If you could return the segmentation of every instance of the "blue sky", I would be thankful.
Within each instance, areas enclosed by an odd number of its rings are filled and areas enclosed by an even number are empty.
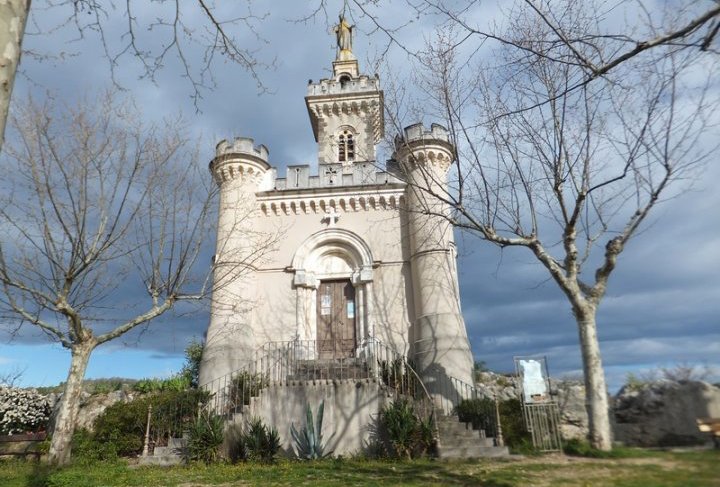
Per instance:
[[[714,159],[680,196],[659,206],[646,228],[624,251],[598,315],[599,336],[610,387],[617,390],[627,373],[684,363],[710,367],[720,381],[720,217],[719,164]],[[334,38],[322,13],[314,22],[290,22],[308,12],[296,2],[273,2],[269,17],[255,25],[264,42],[245,32],[241,38],[262,60],[275,67],[259,72],[270,93],[258,94],[255,81],[240,67],[218,62],[214,71],[217,88],[204,93],[197,113],[192,104],[189,85],[181,78],[181,67],[170,57],[155,84],[139,78],[139,65],[129,57],[122,59],[116,78],[138,102],[148,118],[157,120],[180,109],[186,114],[195,133],[202,136],[207,161],[219,139],[249,135],[270,148],[272,163],[280,168],[288,164],[314,163],[315,147],[304,101],[307,80],[328,77],[334,55]],[[579,375],[581,370],[576,328],[565,298],[525,249],[498,250],[470,235],[458,234],[462,304],[474,354],[495,370],[512,371],[514,355],[547,355],[552,375]],[[109,72],[96,38],[89,36],[80,42],[70,26],[52,34],[27,35],[24,48],[37,53],[64,54],[62,59],[41,61],[26,55],[13,93],[14,103],[20,103],[29,96],[42,97],[48,92],[71,101],[83,94],[110,86]],[[118,376],[138,378],[168,375],[180,369],[184,344],[203,335],[208,319],[206,311],[189,316],[167,317],[150,326],[141,336],[133,335],[99,348],[91,359],[87,378]],[[24,369],[23,385],[52,385],[65,379],[70,353],[31,332],[11,340],[0,334],[0,370]],[[354,46],[362,67],[371,72],[368,61],[384,50],[386,39],[363,19],[358,17]],[[58,24],[65,12],[58,9],[44,11],[42,1],[34,1],[35,16],[29,26],[30,33]],[[431,19],[421,19],[402,32],[407,46],[418,46],[430,33]],[[407,76],[409,61],[404,51],[390,50],[387,64],[401,76]],[[107,26],[110,40],[117,37],[123,27],[122,11],[113,11]],[[398,3],[383,10],[382,18],[392,23],[406,14]],[[474,14],[492,20],[498,11],[491,4]],[[328,22],[333,22],[342,2],[330,3]],[[191,58],[197,65],[199,52],[190,47]]]

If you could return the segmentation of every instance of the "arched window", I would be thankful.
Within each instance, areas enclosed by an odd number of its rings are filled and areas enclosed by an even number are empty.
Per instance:
[[[350,161],[354,161],[355,157],[355,151],[353,134],[348,130],[344,130],[339,136],[338,159],[341,162]]]

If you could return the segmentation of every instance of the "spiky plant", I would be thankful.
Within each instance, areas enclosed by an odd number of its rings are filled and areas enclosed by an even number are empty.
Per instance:
[[[247,458],[252,461],[261,461],[267,463],[272,463],[281,447],[281,443],[278,431],[273,427],[266,426],[260,418],[253,418],[248,423],[245,431],[241,438]]]
[[[187,460],[194,460],[201,461],[207,464],[213,463],[219,460],[221,456],[220,450],[224,437],[224,419],[219,415],[203,413],[194,422],[190,424],[186,432],[188,439],[187,447],[185,450],[185,456]]]
[[[325,452],[326,444],[323,444],[322,432],[322,428],[324,409],[324,401],[322,401],[317,412],[317,419],[314,424],[311,406],[307,403],[306,412],[306,426],[298,432],[293,423],[291,426],[291,434],[295,443],[298,456],[303,459],[310,460],[320,459],[328,457],[334,452]],[[334,432],[330,437],[334,436]]]

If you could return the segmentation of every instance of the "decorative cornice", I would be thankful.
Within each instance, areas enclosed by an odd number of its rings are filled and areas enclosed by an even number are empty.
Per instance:
[[[442,172],[447,172],[453,160],[451,155],[444,148],[428,149],[424,147],[419,147],[414,149],[411,153],[407,155],[403,161],[406,164],[410,167],[415,164],[423,164],[428,163],[433,166],[438,167]]]
[[[360,192],[350,195],[342,195],[332,194],[308,196],[299,194],[280,198],[269,196],[258,196],[258,204],[263,215],[268,216],[307,214],[325,214],[332,208],[336,212],[393,211],[402,208],[405,203],[405,195],[403,189],[394,189],[370,192]]]

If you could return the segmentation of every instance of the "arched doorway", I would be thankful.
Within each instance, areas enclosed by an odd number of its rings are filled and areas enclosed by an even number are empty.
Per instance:
[[[316,344],[310,358],[344,358],[357,356],[368,339],[374,337],[374,327],[372,321],[372,304],[370,299],[372,286],[372,258],[367,244],[356,234],[343,229],[329,228],[311,236],[301,245],[294,256],[292,268],[295,274],[293,283],[296,290],[297,308],[297,326],[296,341]]]

